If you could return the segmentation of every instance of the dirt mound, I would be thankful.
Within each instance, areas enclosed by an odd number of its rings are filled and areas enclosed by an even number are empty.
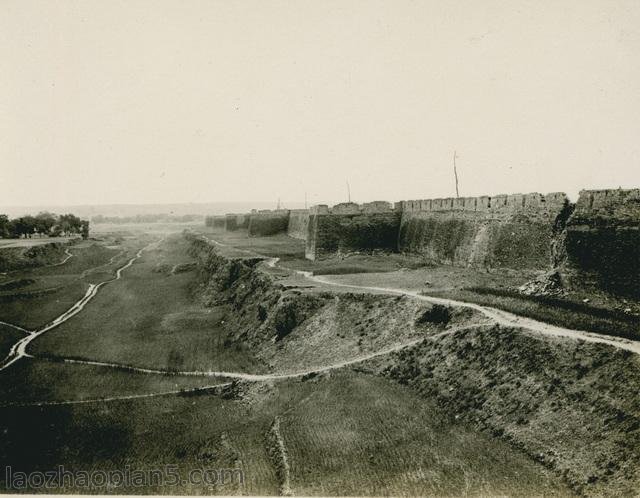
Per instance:
[[[528,296],[544,296],[559,295],[563,294],[563,288],[561,276],[556,269],[545,273],[535,279],[524,284],[517,289],[522,294]]]

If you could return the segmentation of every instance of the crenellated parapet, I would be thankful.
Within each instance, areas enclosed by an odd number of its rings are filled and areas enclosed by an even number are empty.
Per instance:
[[[396,206],[386,201],[373,201],[367,203],[359,204],[350,202],[337,204],[332,207],[323,204],[315,205],[310,208],[309,213],[315,215],[327,215],[334,214],[338,215],[351,214],[374,213],[389,213],[401,209],[401,204],[396,202]]]
[[[568,219],[563,241],[562,250],[559,254],[558,263],[569,287],[589,287],[606,290],[618,294],[640,297],[640,189],[612,189],[610,190],[585,190],[581,191],[573,213]]]
[[[564,217],[569,204],[567,196],[563,193],[529,193],[504,195],[452,198],[443,198],[403,201],[402,206],[402,216],[398,245],[401,251],[423,254],[429,261],[460,266],[524,268],[548,268],[552,262],[552,243],[557,224]]]
[[[250,213],[228,214],[223,217],[208,217],[206,223],[213,227],[221,227],[223,219],[226,230],[247,229],[250,236],[265,236],[281,234],[304,240],[306,257],[310,259],[361,251],[399,251],[422,254],[426,261],[462,266],[540,270],[554,268],[559,269],[567,286],[588,286],[640,297],[640,189],[607,190],[583,190],[574,206],[563,192],[517,194],[470,197],[409,200],[396,202],[376,201],[360,204],[349,202],[333,205],[315,205],[308,209],[284,210],[254,210]]]
[[[350,202],[337,204],[332,207],[325,205],[312,206],[309,212],[305,251],[307,259],[315,259],[337,253],[341,254],[360,251],[383,250],[393,251],[397,250],[397,242],[401,216],[399,205],[395,206],[385,201],[374,201],[369,203],[359,204]]]
[[[590,220],[595,222],[596,220],[600,223],[631,224],[638,224],[640,217],[640,189],[611,189],[609,190],[584,190],[580,192],[579,196],[572,219],[574,223],[580,220]]]
[[[481,212],[508,215],[520,213],[549,213],[556,212],[562,209],[568,201],[566,194],[562,193],[552,193],[544,195],[539,193],[529,193],[527,194],[504,194],[492,196],[450,198],[442,198],[415,200],[400,201],[397,208],[405,212],[448,212],[452,211]]]

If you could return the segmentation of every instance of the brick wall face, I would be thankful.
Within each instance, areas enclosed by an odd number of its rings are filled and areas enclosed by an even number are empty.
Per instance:
[[[235,231],[243,229],[247,229],[249,224],[249,214],[225,214],[225,229],[228,231]]]
[[[508,195],[404,201],[402,218],[398,243],[400,251],[422,254],[430,261],[461,266],[523,268],[546,268],[551,266],[553,261],[552,252],[556,221],[566,208],[569,202],[563,193],[544,194],[532,193]]]
[[[304,240],[306,241],[309,221],[309,210],[304,209],[302,210],[291,210],[289,216],[289,221],[286,234],[293,238]]]
[[[640,297],[640,189],[624,190],[611,190],[582,191],[573,213],[567,223],[563,254],[564,258],[560,263],[563,275],[571,287],[584,287],[602,289],[616,294]]]
[[[289,222],[289,210],[282,210],[278,211],[263,211],[256,213],[249,214],[248,235],[252,237],[267,236],[274,235],[280,233],[286,233]]]
[[[378,250],[397,251],[397,236],[400,225],[400,213],[393,211],[387,212],[360,212],[348,214],[315,214],[310,216],[307,241],[306,242],[306,258],[311,259],[316,259],[335,254],[344,254],[349,252]]]
[[[247,228],[253,237],[285,232],[292,237],[306,240],[306,257],[311,259],[357,251],[387,250],[422,254],[428,261],[463,266],[524,269],[559,268],[567,285],[590,286],[628,295],[640,296],[640,189],[622,190],[583,190],[574,208],[563,193],[540,194],[536,193],[458,198],[410,200],[397,202],[394,206],[382,200],[365,204],[345,203],[334,206],[318,205],[305,210],[255,212],[250,215],[230,214],[224,218],[227,231]]]

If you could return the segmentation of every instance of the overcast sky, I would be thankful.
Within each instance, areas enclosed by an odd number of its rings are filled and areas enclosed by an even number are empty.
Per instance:
[[[640,2],[608,0],[463,1],[301,1],[157,1],[50,1],[0,0],[0,205],[193,202],[255,200],[303,201],[306,190],[310,203],[344,202],[348,179],[354,201],[414,199],[455,195],[451,158],[457,149],[461,195],[563,191],[574,197],[581,188],[640,187]]]

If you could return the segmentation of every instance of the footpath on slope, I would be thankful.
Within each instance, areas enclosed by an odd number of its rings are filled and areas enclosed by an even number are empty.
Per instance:
[[[238,249],[209,237],[204,238],[216,245],[230,247],[236,250],[258,257],[264,258],[266,266],[273,268],[277,267],[302,276],[308,280],[320,284],[368,292],[383,293],[406,296],[435,304],[472,309],[485,315],[499,325],[524,329],[540,334],[589,342],[606,344],[621,349],[627,350],[640,355],[640,341],[635,341],[579,330],[565,328],[494,308],[469,302],[432,296],[412,290],[400,288],[377,286],[367,286],[335,281],[328,275],[318,276],[309,271],[295,270],[279,265],[279,259],[262,255],[256,252],[244,249]]]

